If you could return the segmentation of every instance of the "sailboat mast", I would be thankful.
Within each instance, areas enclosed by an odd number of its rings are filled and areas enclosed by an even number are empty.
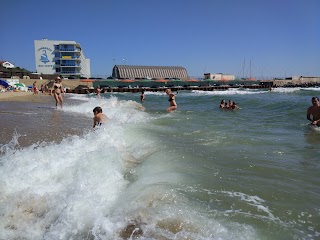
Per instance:
[[[250,81],[251,79],[251,59],[250,61]]]
[[[245,59],[244,57],[242,68],[242,78],[245,78],[244,70],[245,68]]]

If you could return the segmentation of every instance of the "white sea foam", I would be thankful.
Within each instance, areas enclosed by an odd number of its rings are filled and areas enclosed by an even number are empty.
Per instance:
[[[109,214],[114,207],[115,201],[127,186],[128,182],[124,177],[138,164],[155,149],[150,139],[147,143],[141,143],[134,141],[135,137],[142,139],[137,131],[133,137],[130,131],[124,132],[123,128],[117,125],[106,125],[102,128],[89,132],[81,138],[76,136],[65,138],[60,144],[36,144],[24,149],[15,149],[13,145],[17,145],[17,136],[12,141],[0,149],[5,153],[0,159],[1,166],[0,171],[0,207],[2,214],[0,224],[0,239],[24,238],[29,239],[40,239],[44,236],[48,239],[68,239],[72,236],[83,239],[94,226],[95,221]]]
[[[87,96],[77,95],[70,97],[82,101],[76,105],[66,104],[62,111],[93,117],[92,109],[100,104],[113,124],[107,123],[95,131],[90,131],[82,137],[75,136],[67,137],[60,143],[45,143],[35,144],[23,149],[19,149],[19,133],[15,134],[10,142],[1,146],[0,169],[0,239],[12,239],[16,238],[33,239],[68,239],[72,236],[82,238],[90,232],[96,220],[110,213],[115,200],[126,187],[128,183],[125,176],[138,164],[155,149],[151,138],[146,142],[140,142],[135,139],[147,139],[142,134],[136,131],[131,131],[129,125],[121,126],[121,123],[141,123],[147,121],[148,115],[140,109],[141,105],[133,101],[120,101],[114,97],[107,99],[87,98]]]
[[[274,88],[273,87],[272,92],[281,93],[288,93],[297,92],[301,90],[301,88],[299,87],[290,88],[276,87],[278,88]]]
[[[320,87],[310,87],[306,88],[301,88],[301,90],[308,91],[320,91]]]
[[[125,239],[131,236],[141,236],[151,239],[157,239],[165,237],[169,239],[184,238],[201,239],[205,238],[209,239],[213,236],[224,238],[230,237],[240,239],[239,232],[244,231],[244,224],[223,223],[200,214],[189,206],[188,200],[173,189],[170,185],[182,181],[181,176],[171,170],[170,159],[162,161],[168,157],[161,154],[152,155],[158,150],[151,139],[142,143],[136,141],[139,133],[135,132],[133,137],[130,131],[124,133],[120,126],[105,127],[88,133],[82,137],[68,137],[58,144],[54,143],[35,145],[22,149],[9,148],[4,156],[0,158],[1,165],[0,172],[0,208],[2,214],[0,224],[0,239],[12,239],[16,238],[33,239],[82,239],[94,236],[97,239]],[[246,239],[256,239],[255,230],[250,226],[245,226]],[[131,183],[127,179],[132,174],[140,177]],[[149,161],[140,168],[135,168],[146,159]]]
[[[264,200],[257,196],[253,196],[249,195],[239,192],[233,192],[225,191],[221,191],[221,192],[230,196],[231,197],[236,197],[240,198],[240,200],[245,202],[250,205],[256,207],[256,210],[257,208],[258,212],[262,212],[266,214],[268,219],[269,219],[273,221],[278,220],[272,213],[268,207],[264,205],[265,200]]]
[[[208,95],[244,95],[257,94],[261,94],[266,93],[269,91],[258,89],[243,89],[235,88],[231,88],[227,90],[220,90],[208,91],[192,90],[191,92],[195,94]]]
[[[143,126],[147,125],[146,129],[161,129],[164,134],[170,134],[168,126],[152,125],[153,117],[141,110],[141,105],[134,101],[123,101],[114,96],[107,98],[88,97],[87,95],[75,95],[70,98],[83,101],[75,105],[69,103],[64,106],[63,111],[92,118],[92,109],[100,105],[109,118],[108,122],[95,131],[89,131],[80,137],[76,136],[67,137],[60,143],[40,143],[22,149],[18,148],[18,132],[13,138],[11,142],[1,147],[0,166],[0,239],[126,239],[138,237],[145,239],[258,239],[257,234],[253,226],[230,221],[221,221],[210,216],[202,206],[194,203],[178,190],[178,186],[189,176],[180,171],[182,162],[176,161],[183,157],[177,152],[161,151],[164,143],[144,130]],[[243,198],[269,217],[267,206],[263,205],[260,198]],[[176,113],[170,114],[160,114],[159,118],[177,118]],[[235,194],[236,198],[242,196]]]
[[[64,106],[63,111],[72,112],[85,115],[89,117],[93,117],[93,113],[92,111],[96,106],[100,106],[109,119],[113,124],[122,123],[132,123],[145,122],[149,120],[149,118],[147,114],[143,112],[144,108],[140,103],[133,101],[129,100],[129,101],[120,100],[116,97],[112,96],[108,98],[91,98],[85,95],[78,96],[71,96],[75,99],[84,101],[80,103],[75,105],[68,105]]]
[[[86,224],[107,210],[119,191],[125,186],[126,182],[122,177],[122,159],[119,158],[122,146],[118,143],[121,136],[117,136],[116,132],[110,137],[109,133],[102,132],[90,133],[83,138],[74,137],[65,139],[61,144],[55,144],[40,146],[31,146],[25,149],[11,151],[1,158],[2,165],[0,170],[1,180],[1,207],[4,211],[1,223],[1,238],[9,238],[14,233],[15,238],[38,238],[45,233],[61,236],[71,231],[82,231]],[[30,225],[30,221],[35,223]],[[48,225],[51,229],[46,229]],[[29,235],[25,235],[26,231]]]
[[[168,95],[164,92],[165,90],[165,89],[162,91],[155,92],[149,91],[145,91],[145,95],[160,95],[158,96]]]

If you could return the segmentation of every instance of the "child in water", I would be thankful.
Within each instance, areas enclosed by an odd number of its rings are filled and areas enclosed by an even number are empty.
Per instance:
[[[93,127],[94,128],[97,126],[101,126],[102,124],[106,122],[107,118],[107,116],[106,115],[102,113],[102,108],[100,107],[96,107],[93,109],[94,119],[93,117],[94,122]]]

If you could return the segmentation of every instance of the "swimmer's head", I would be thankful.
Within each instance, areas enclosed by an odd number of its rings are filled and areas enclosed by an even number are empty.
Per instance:
[[[93,113],[102,113],[102,108],[100,107],[96,107],[93,109]]]

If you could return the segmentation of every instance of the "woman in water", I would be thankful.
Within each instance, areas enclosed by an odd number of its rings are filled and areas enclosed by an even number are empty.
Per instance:
[[[145,95],[143,94],[145,94],[145,90],[143,88],[142,91],[140,98],[140,99],[142,103],[145,99]]]
[[[51,90],[51,95],[53,90],[54,92],[54,97],[56,101],[56,109],[58,105],[59,102],[62,109],[63,99],[62,97],[63,89],[61,82],[61,78],[59,77],[58,77],[56,78]]]
[[[226,108],[226,102],[223,98],[223,100],[221,100],[220,106],[221,110],[222,108]]]
[[[229,99],[228,108],[228,109],[235,110],[236,109],[240,109],[234,101],[230,100]]]
[[[175,96],[171,91],[171,89],[166,89],[166,94],[169,95],[169,99],[168,100],[170,103],[170,107],[166,109],[167,112],[171,112],[177,109],[177,104],[175,100]]]

